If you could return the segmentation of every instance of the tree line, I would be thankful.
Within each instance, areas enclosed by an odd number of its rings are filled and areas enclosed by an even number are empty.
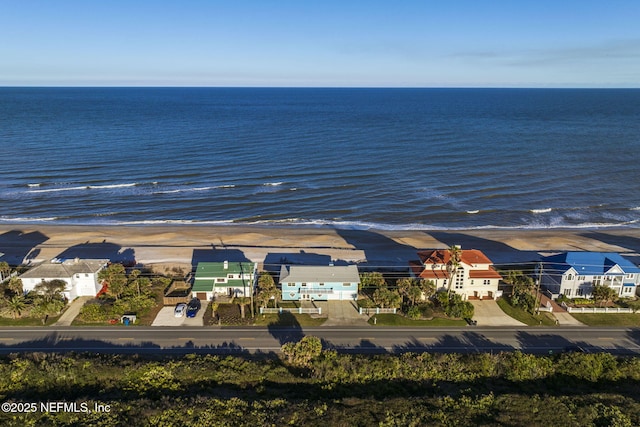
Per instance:
[[[45,402],[51,400],[73,402],[96,402],[111,406],[109,413],[0,413],[0,425],[105,425],[179,426],[320,425],[416,425],[453,426],[500,425],[627,426],[640,425],[640,404],[636,396],[640,381],[640,357],[618,357],[605,353],[566,353],[540,356],[522,353],[472,354],[411,353],[368,356],[338,353],[332,350],[323,350],[320,339],[306,336],[301,342],[284,344],[281,355],[267,354],[236,356],[207,355],[163,356],[31,353],[0,358],[0,396],[4,402]]]

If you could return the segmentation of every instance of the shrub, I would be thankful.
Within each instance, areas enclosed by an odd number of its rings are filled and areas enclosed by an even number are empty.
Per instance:
[[[416,306],[411,306],[413,307],[410,307],[407,313],[407,316],[412,319],[417,319],[421,317],[421,312],[420,308]]]

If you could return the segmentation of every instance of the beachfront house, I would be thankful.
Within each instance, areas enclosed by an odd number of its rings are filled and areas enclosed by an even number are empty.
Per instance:
[[[257,272],[257,263],[245,262],[235,262],[225,261],[223,262],[201,262],[197,265],[194,282],[192,289],[192,296],[201,300],[212,300],[216,296],[241,297],[249,297],[254,292],[258,275]]]
[[[502,277],[494,268],[491,260],[479,250],[460,250],[460,260],[457,270],[454,274],[451,286],[452,291],[461,295],[463,300],[472,299],[495,299],[501,296],[502,292],[498,290],[498,285]],[[420,260],[410,262],[410,270],[413,277],[430,280],[434,282],[438,291],[449,290],[450,274],[448,268],[451,258],[451,252],[446,249],[437,249],[417,252]]]
[[[535,277],[540,277],[541,288],[549,292],[555,298],[561,294],[571,298],[592,298],[593,285],[603,285],[611,287],[619,297],[635,297],[640,279],[640,269],[634,264],[617,253],[591,252],[574,251],[561,253],[543,258],[536,269]]]
[[[317,266],[283,265],[280,271],[279,283],[281,287],[283,301],[318,300],[356,300],[358,295],[359,277],[357,265],[339,266]]]
[[[75,258],[66,260],[56,259],[42,263],[30,269],[18,277],[22,280],[24,293],[27,293],[33,290],[35,286],[44,281],[61,280],[67,284],[63,294],[70,301],[80,296],[96,296],[103,286],[98,279],[98,274],[102,269],[106,267],[109,261],[105,259],[83,259]]]

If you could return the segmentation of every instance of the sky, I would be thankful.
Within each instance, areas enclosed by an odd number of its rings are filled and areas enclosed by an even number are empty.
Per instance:
[[[640,0],[365,0],[186,0],[174,1],[152,0],[0,0],[0,86],[217,86],[318,87],[640,87]]]

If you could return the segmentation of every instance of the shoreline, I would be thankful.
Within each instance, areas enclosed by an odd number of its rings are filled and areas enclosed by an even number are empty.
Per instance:
[[[270,226],[235,224],[227,225],[177,224],[113,225],[86,225],[14,223],[0,225],[0,252],[5,254],[0,260],[16,265],[22,260],[33,263],[57,257],[109,258],[115,261],[132,259],[141,264],[150,265],[175,265],[188,266],[200,261],[247,260],[267,264],[285,258],[289,261],[321,265],[329,262],[366,263],[371,266],[403,267],[409,260],[417,259],[417,250],[445,248],[453,244],[461,245],[463,249],[480,249],[496,264],[533,262],[543,254],[570,250],[587,251],[618,252],[638,259],[640,250],[640,228],[627,227],[534,229],[515,229],[497,228],[458,230],[406,230],[342,229],[329,226],[310,226],[282,225]]]

